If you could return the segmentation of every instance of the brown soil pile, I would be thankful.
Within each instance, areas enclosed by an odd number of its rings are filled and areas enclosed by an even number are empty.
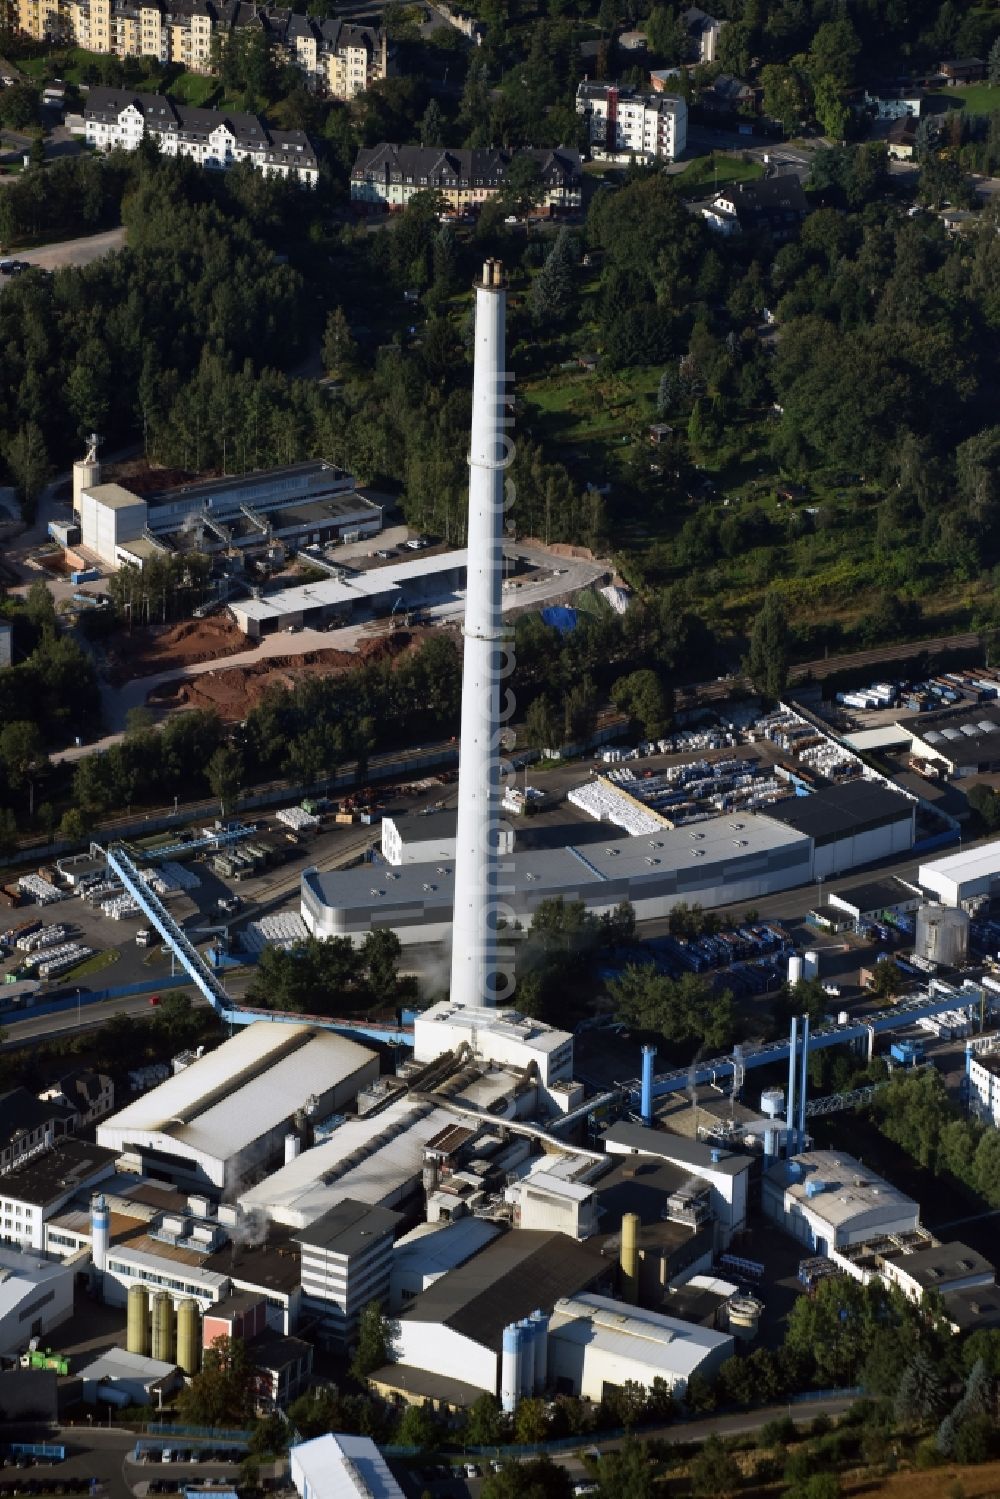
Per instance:
[[[109,678],[113,685],[120,686],[125,682],[174,668],[182,669],[205,660],[221,659],[253,648],[228,614],[220,614],[204,619],[193,619],[167,626],[142,626],[117,637],[109,654]]]
[[[364,663],[394,658],[414,644],[414,635],[401,631],[392,635],[361,641],[357,652],[320,649],[299,655],[268,657],[250,666],[224,667],[163,684],[150,693],[148,703],[159,711],[186,708],[210,709],[227,721],[242,721],[271,687],[293,688],[296,682],[310,676],[321,677],[350,671]]]

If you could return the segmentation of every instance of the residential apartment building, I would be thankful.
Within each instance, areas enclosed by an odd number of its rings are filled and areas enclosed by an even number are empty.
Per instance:
[[[688,112],[683,96],[659,92],[649,95],[641,95],[617,85],[584,81],[579,84],[576,99],[576,112],[587,118],[592,153],[610,157],[633,155],[644,160],[675,160],[686,148]]]
[[[207,169],[224,170],[244,160],[265,174],[290,178],[303,185],[316,186],[320,169],[314,148],[303,130],[273,131],[262,118],[252,115],[183,106],[164,95],[137,94],[126,90],[93,87],[89,92],[81,129],[88,143],[100,150],[136,150],[146,136],[154,141],[165,156],[186,156]]]
[[[392,210],[403,209],[418,192],[439,191],[455,212],[476,210],[502,190],[512,154],[498,149],[447,149],[382,143],[374,147],[360,149],[351,174],[351,199],[359,205],[384,206]],[[579,208],[582,202],[582,164],[578,151],[560,146],[553,149],[537,149],[516,153],[532,157],[539,163],[542,191],[542,206],[551,213]]]
[[[266,36],[277,61],[296,64],[313,92],[348,101],[388,74],[387,38],[384,29],[299,15],[284,9],[257,7],[242,0],[8,0],[14,29],[36,41],[74,45],[96,53],[127,57],[146,56],[206,75],[213,71],[218,46],[235,33],[256,29]]]
[[[716,59],[720,33],[726,24],[725,19],[718,19],[695,7],[691,7],[681,12],[680,21],[688,35],[693,61],[703,64],[713,63]]]

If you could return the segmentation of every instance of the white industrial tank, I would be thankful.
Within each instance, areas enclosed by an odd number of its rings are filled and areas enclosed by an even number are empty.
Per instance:
[[[794,985],[802,979],[803,975],[803,959],[801,955],[797,953],[793,953],[788,957],[787,980],[790,985]]]
[[[806,980],[812,980],[818,978],[819,974],[819,953],[815,950],[807,950],[803,956],[803,966],[802,977]]]
[[[938,965],[952,967],[962,966],[967,960],[968,952],[970,917],[963,909],[932,903],[918,909],[916,917],[915,951],[917,955]]]
[[[785,1094],[783,1089],[779,1087],[772,1087],[763,1091],[760,1097],[760,1111],[766,1117],[772,1119],[783,1117],[785,1110]]]

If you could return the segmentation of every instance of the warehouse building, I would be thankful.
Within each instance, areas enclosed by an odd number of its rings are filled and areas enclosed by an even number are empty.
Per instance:
[[[838,911],[842,911],[855,923],[872,920],[880,920],[887,916],[915,912],[925,899],[917,887],[897,877],[893,876],[885,879],[866,881],[837,892],[831,892],[827,899],[828,905]]]
[[[51,1262],[17,1249],[0,1247],[0,1358],[22,1354],[32,1337],[44,1338],[73,1315],[74,1269],[59,1262]]]
[[[117,1407],[129,1405],[146,1405],[154,1403],[161,1408],[163,1396],[168,1397],[184,1385],[184,1378],[180,1369],[173,1364],[113,1346],[77,1372],[82,1385],[82,1400],[91,1407],[101,1403]]]
[[[141,567],[151,556],[193,551],[205,553],[262,550],[277,542],[293,546],[375,536],[382,528],[382,508],[357,490],[355,479],[326,460],[312,460],[285,467],[189,483],[167,489],[157,488],[155,472],[120,483],[101,483],[99,463],[91,465],[97,476],[80,490],[78,515],[83,549],[112,569],[126,563]]]
[[[856,779],[818,790],[806,796],[790,798],[770,808],[767,817],[808,837],[814,845],[812,879],[816,880],[907,852],[915,841],[916,800],[874,781]]]
[[[230,1197],[247,1178],[266,1169],[279,1157],[295,1114],[310,1101],[319,1118],[341,1109],[379,1075],[379,1062],[375,1053],[329,1031],[319,1031],[306,1024],[254,1023],[98,1126],[98,1143],[120,1153],[134,1169],[193,1188],[206,1188]]]
[[[557,1392],[599,1402],[627,1383],[635,1383],[650,1391],[655,1380],[663,1380],[677,1398],[682,1398],[693,1373],[711,1379],[734,1351],[734,1337],[656,1312],[629,1306],[601,1295],[583,1294],[557,1301],[549,1326],[548,1351],[548,1372]]]
[[[957,853],[920,865],[918,872],[918,884],[943,905],[953,907],[963,906],[967,902],[991,899],[1000,886],[1000,841],[994,841],[962,850]]]
[[[371,1438],[341,1433],[328,1433],[309,1441],[292,1446],[289,1453],[290,1477],[300,1499],[404,1499],[403,1491],[394,1479],[382,1454]]]
[[[380,1390],[412,1397],[420,1389],[441,1391],[437,1397],[458,1404],[471,1404],[484,1391],[499,1395],[503,1332],[507,1325],[529,1317],[536,1309],[549,1312],[558,1300],[591,1288],[609,1273],[595,1246],[576,1242],[559,1233],[513,1230],[485,1247],[478,1255],[437,1280],[397,1317],[393,1363],[374,1372],[373,1383]],[[410,1371],[422,1371],[430,1382],[412,1379]]]
[[[340,575],[230,603],[229,609],[240,630],[252,640],[290,628],[304,627],[317,628],[333,623],[344,625],[352,621],[455,602],[466,585],[467,551],[455,551],[413,559],[356,573]]]
[[[1000,708],[987,702],[933,714],[925,715],[902,726],[912,731],[912,757],[936,765],[949,777],[957,779],[974,775],[993,773],[1000,769]]]
[[[582,901],[594,915],[609,912],[628,900],[640,921],[664,916],[679,901],[699,901],[705,908],[753,899],[809,882],[813,875],[813,842],[810,835],[780,822],[773,815],[743,814],[709,819],[696,824],[608,842],[514,853],[505,863],[504,897],[514,917],[527,929],[539,904],[554,897]],[[387,870],[376,868],[325,873],[310,868],[302,873],[301,913],[308,930],[320,937],[347,935],[360,944],[369,931],[383,926],[395,931],[403,943],[443,941],[450,937],[454,898],[454,860],[408,865]]]
[[[772,1165],[764,1175],[762,1186],[762,1211],[794,1238],[817,1254],[828,1254],[890,1235],[916,1232],[919,1221],[919,1204],[852,1157],[829,1151],[810,1151]]]
[[[443,860],[454,860],[457,825],[457,808],[453,808],[418,815],[398,818],[383,816],[381,851],[387,863],[395,867],[414,864],[423,864]],[[500,856],[513,853],[515,833],[511,825],[502,823],[497,829],[497,849]]]
[[[953,1292],[970,1292],[982,1288],[992,1288],[995,1284],[995,1266],[970,1246],[956,1241],[919,1249],[903,1248],[879,1253],[878,1264],[883,1278],[891,1284],[899,1287],[910,1300],[919,1303],[925,1292],[936,1292],[942,1295]]]

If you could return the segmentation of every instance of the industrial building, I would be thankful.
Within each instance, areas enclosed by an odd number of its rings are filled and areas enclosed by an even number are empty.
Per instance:
[[[828,905],[838,911],[842,911],[855,923],[882,919],[887,914],[893,915],[914,912],[919,906],[923,898],[917,887],[895,876],[884,879],[865,881],[838,892],[830,892],[827,898]]]
[[[762,1207],[765,1214],[780,1225],[787,1233],[814,1252],[825,1255],[885,1236],[914,1233],[919,1224],[919,1206],[914,1200],[850,1156],[830,1151],[812,1151],[772,1164],[765,1173],[762,1185]]]
[[[390,1268],[389,1310],[393,1312],[399,1311],[448,1272],[465,1263],[501,1234],[502,1226],[479,1217],[467,1216],[445,1224],[421,1224],[397,1239],[393,1247]]]
[[[454,859],[457,825],[457,809],[452,808],[413,816],[383,817],[381,851],[386,862],[393,867]],[[497,830],[497,853],[502,856],[512,854],[514,847],[514,828],[509,824],[501,824]]]
[[[554,1083],[571,1079],[573,1068],[573,1035],[539,1021],[524,1017],[512,1010],[496,1010],[486,1007],[462,1006],[443,1000],[416,1016],[414,1024],[414,1059],[418,1062],[431,1062],[444,1053],[467,1045],[474,1055],[496,1064],[522,1069],[536,1068],[542,1089],[546,1090]]]
[[[812,879],[816,880],[847,872],[851,869],[907,852],[915,841],[916,800],[874,781],[856,779],[817,790],[808,795],[788,799],[769,808],[768,817],[809,837],[814,845]]]
[[[985,1122],[1000,1128],[1000,1052],[996,1048],[996,1037],[988,1050],[974,1051],[966,1049],[966,1076],[968,1081],[969,1105],[974,1114]]]
[[[230,602],[229,609],[240,630],[253,640],[289,628],[305,627],[316,628],[333,623],[345,625],[353,621],[392,614],[455,601],[466,584],[467,552],[458,550],[348,574],[341,570],[337,576]]]
[[[421,1190],[424,1155],[432,1140],[454,1126],[454,1115],[428,1101],[405,1098],[382,1110],[377,1116],[350,1120],[336,1129],[329,1140],[306,1150],[241,1195],[239,1204],[247,1214],[259,1213],[271,1220],[299,1230],[306,1228],[346,1198],[374,1207],[399,1208]],[[471,1126],[467,1138],[476,1132]]]
[[[0,1240],[26,1249],[52,1252],[48,1241],[49,1223],[76,1195],[115,1176],[115,1153],[73,1136],[58,1140],[48,1149],[32,1157],[21,1165],[0,1175]]]
[[[81,530],[81,543],[86,552],[110,569],[126,564],[142,567],[151,556],[190,552],[259,552],[280,544],[295,548],[309,544],[374,536],[382,529],[382,508],[357,490],[354,478],[324,460],[312,460],[285,467],[189,483],[169,488],[157,488],[155,471],[121,483],[101,481],[101,465],[94,455],[77,466],[74,505]]]
[[[22,1086],[0,1093],[0,1171],[9,1171],[54,1143],[73,1133],[77,1122],[77,1110],[54,1102],[37,1098]]]
[[[609,1273],[595,1246],[579,1244],[561,1234],[513,1230],[487,1246],[472,1259],[440,1278],[408,1306],[397,1319],[393,1363],[376,1371],[372,1379],[377,1388],[413,1397],[422,1382],[413,1380],[408,1371],[422,1371],[431,1381],[422,1387],[439,1389],[438,1398],[462,1405],[473,1403],[484,1390],[499,1395],[504,1330],[511,1324],[530,1317],[535,1310],[549,1311],[558,1300],[589,1289]]]
[[[300,1024],[254,1023],[98,1126],[98,1143],[119,1152],[137,1171],[166,1178],[190,1188],[205,1188],[229,1196],[250,1177],[272,1165],[281,1152],[297,1111],[310,1099],[319,1118],[340,1109],[379,1074],[379,1060],[372,1051],[327,1031]]]
[[[937,768],[949,778],[958,779],[978,774],[990,774],[1000,769],[1000,708],[987,702],[977,704],[965,703],[961,707],[922,716],[898,726],[911,735],[911,756]]]
[[[45,1338],[73,1314],[74,1269],[59,1262],[52,1262],[16,1249],[0,1247],[0,1358],[20,1355],[32,1337]]]
[[[329,1433],[312,1440],[291,1446],[289,1457],[291,1479],[300,1499],[404,1499],[404,1493],[393,1477],[378,1447],[370,1438],[339,1433]]]
[[[302,1311],[315,1325],[315,1333],[324,1341],[345,1345],[354,1337],[360,1312],[373,1299],[383,1303],[388,1299],[393,1240],[402,1218],[396,1213],[346,1198],[294,1236],[301,1249]]]
[[[877,1256],[881,1276],[891,1284],[899,1287],[910,1300],[920,1302],[925,1292],[936,1292],[942,1295],[953,1292],[967,1292],[995,1286],[995,1266],[985,1257],[961,1242],[951,1242],[918,1249],[906,1247],[884,1251]]]
[[[921,864],[918,871],[918,884],[945,906],[958,907],[974,901],[989,900],[1000,886],[1000,840],[968,848],[936,860]]]
[[[605,1151],[612,1156],[649,1156],[661,1159],[684,1173],[685,1177],[706,1183],[710,1190],[709,1204],[715,1226],[716,1248],[725,1249],[733,1236],[746,1228],[749,1209],[749,1181],[753,1158],[718,1146],[665,1131],[621,1121],[603,1133]]]
[[[634,1381],[649,1391],[655,1379],[663,1380],[678,1399],[683,1397],[690,1377],[696,1373],[710,1380],[734,1351],[734,1337],[656,1312],[628,1306],[601,1295],[585,1294],[557,1301],[548,1328],[548,1375],[557,1392],[601,1403],[612,1390]]]
[[[704,820],[691,827],[659,830],[654,834],[571,847],[516,852],[505,862],[502,897],[513,918],[529,928],[537,905],[554,897],[582,901],[593,914],[608,913],[627,900],[641,921],[663,916],[679,901],[697,901],[706,907],[751,900],[808,882],[814,877],[812,836],[782,824],[771,815],[746,814]],[[301,914],[308,929],[319,937],[346,935],[360,943],[371,929],[384,925],[395,931],[403,943],[445,941],[450,937],[455,894],[455,863],[450,862],[414,864],[387,870],[375,867],[327,873],[304,870],[301,885]]]
[[[87,1405],[106,1404],[116,1406],[155,1404],[162,1408],[162,1397],[171,1395],[184,1384],[182,1371],[173,1363],[152,1358],[120,1348],[110,1348],[77,1372],[82,1385],[82,1399]]]

